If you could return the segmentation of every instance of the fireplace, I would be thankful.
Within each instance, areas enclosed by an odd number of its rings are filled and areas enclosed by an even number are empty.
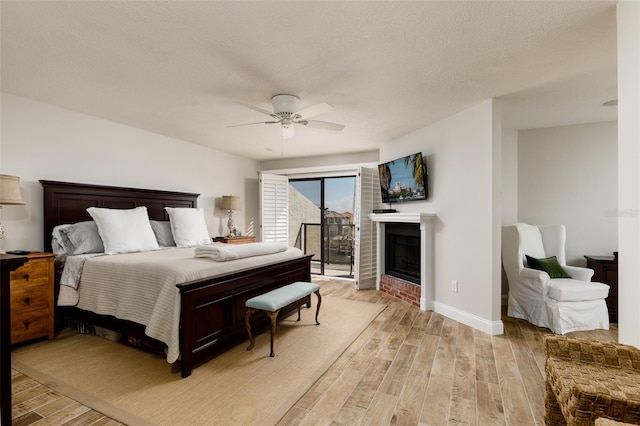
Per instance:
[[[385,274],[391,276],[410,282],[419,286],[420,284],[421,260],[421,251],[420,247],[421,239],[420,225],[412,223],[390,223],[385,226]]]
[[[423,310],[433,310],[435,287],[434,225],[435,213],[373,213],[368,216],[376,225],[376,252],[377,266],[376,289],[387,293],[418,306]],[[399,248],[391,259],[387,258],[386,249],[389,238],[402,240]],[[387,267],[387,262],[393,263],[396,259],[400,259],[399,265],[400,273],[405,275],[401,278],[391,276]],[[397,236],[388,236],[387,228],[394,229],[398,224],[400,230]]]

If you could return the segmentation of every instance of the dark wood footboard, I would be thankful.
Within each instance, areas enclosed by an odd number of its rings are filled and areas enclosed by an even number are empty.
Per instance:
[[[255,296],[297,281],[311,281],[310,262],[312,255],[302,257],[252,269],[248,269],[212,278],[189,282],[177,285],[181,294],[181,309],[180,332],[181,376],[185,378],[191,375],[195,362],[209,359],[238,343],[248,339],[244,317],[246,312],[245,301]],[[147,336],[144,325],[106,315],[102,315],[72,307],[58,307],[56,311],[60,317],[65,317],[102,327],[125,335],[153,342],[157,345],[165,345]],[[251,326],[255,329],[264,329],[268,327],[269,322],[266,316],[254,315]],[[297,311],[297,305],[294,303],[281,311],[280,318]],[[300,301],[309,307],[312,300],[308,297]]]
[[[191,373],[194,361],[218,352],[248,338],[244,321],[246,309],[244,302],[250,298],[297,281],[310,281],[310,262],[312,255],[286,261],[258,268],[245,270],[207,280],[194,281],[178,285],[181,295],[181,328],[180,332],[181,366],[182,377],[188,377]],[[266,326],[268,322],[266,317],[256,316],[253,321],[256,327]],[[281,312],[288,313],[297,310],[297,305],[294,303]],[[308,296],[304,303],[311,303]]]

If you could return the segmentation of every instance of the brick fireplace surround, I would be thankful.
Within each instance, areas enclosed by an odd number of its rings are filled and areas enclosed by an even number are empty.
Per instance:
[[[420,307],[421,286],[406,281],[402,279],[384,274],[380,275],[380,281],[379,290],[406,302],[410,303],[415,306]]]
[[[437,215],[430,213],[385,213],[381,214],[370,214],[369,218],[376,224],[377,235],[377,270],[376,289],[420,307],[421,310],[433,310],[433,305],[435,289],[435,273],[434,240],[433,221]],[[385,275],[385,223],[420,223],[421,246],[420,286],[395,277]]]

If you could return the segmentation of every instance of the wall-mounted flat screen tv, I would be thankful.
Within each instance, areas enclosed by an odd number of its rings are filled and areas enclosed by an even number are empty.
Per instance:
[[[422,153],[418,152],[401,158],[378,165],[382,198],[382,203],[391,203],[421,200],[426,200],[428,196],[426,168],[423,163]]]

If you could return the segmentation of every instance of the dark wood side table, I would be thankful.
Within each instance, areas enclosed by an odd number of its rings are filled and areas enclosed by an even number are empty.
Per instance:
[[[11,425],[12,421],[11,386],[12,382],[11,377],[11,328],[10,305],[10,272],[20,267],[28,261],[28,257],[0,254],[0,424],[5,425]]]
[[[588,256],[584,256],[587,261],[587,267],[594,270],[594,275],[591,281],[604,283],[610,286],[609,295],[606,300],[609,316],[609,321],[612,323],[617,323],[618,299],[618,262],[616,256]]]
[[[213,238],[213,242],[220,242],[230,244],[241,244],[254,243],[255,241],[255,237],[253,236],[237,236],[235,237],[215,237]]]

